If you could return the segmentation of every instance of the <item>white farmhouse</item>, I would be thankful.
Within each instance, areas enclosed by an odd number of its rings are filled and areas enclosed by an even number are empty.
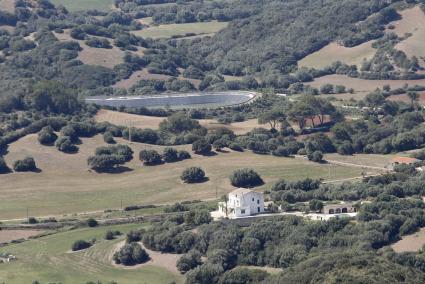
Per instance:
[[[221,217],[236,218],[250,216],[262,213],[264,213],[264,197],[263,193],[256,192],[248,189],[241,188],[229,193],[227,202],[220,202],[218,212]]]

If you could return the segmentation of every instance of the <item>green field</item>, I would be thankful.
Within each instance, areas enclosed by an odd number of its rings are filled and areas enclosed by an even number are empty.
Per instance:
[[[207,157],[196,155],[191,159],[185,161],[151,167],[143,166],[137,158],[126,164],[127,171],[117,174],[98,174],[87,170],[87,157],[94,153],[95,148],[105,144],[101,136],[87,139],[83,138],[79,153],[71,155],[60,152],[54,147],[41,146],[37,141],[37,135],[30,135],[10,145],[9,152],[5,157],[8,164],[27,155],[34,156],[41,173],[14,173],[1,176],[0,191],[0,219],[12,219],[26,216],[28,208],[30,216],[58,215],[99,210],[110,208],[119,208],[122,200],[123,206],[139,204],[156,204],[173,203],[178,201],[199,199],[203,200],[216,198],[235,189],[230,184],[228,177],[234,169],[249,167],[258,171],[267,183],[259,189],[269,189],[278,178],[293,180],[305,178],[322,178],[326,180],[336,180],[360,176],[362,169],[357,167],[318,164],[301,159],[283,158],[267,155],[259,155],[248,152],[240,153],[235,152],[223,153]],[[202,166],[210,180],[200,184],[183,184],[179,178],[183,170],[192,166]],[[128,141],[118,140],[122,144],[128,144],[133,148],[136,157],[141,149],[155,148],[162,152],[161,147],[135,143],[129,144]],[[190,151],[190,145],[177,147]]]
[[[215,33],[224,28],[229,24],[226,22],[219,22],[213,21],[215,22],[190,23],[182,24],[168,24],[164,25],[154,26],[138,31],[132,32],[136,35],[149,38],[169,38],[175,36],[183,36],[189,33],[192,33],[197,35],[206,34],[210,35]]]
[[[114,3],[114,0],[51,0],[52,3],[56,5],[62,5],[68,9],[70,11],[92,10],[93,9],[104,11],[110,10]]]
[[[85,283],[89,281],[107,283],[114,281],[127,284],[154,283],[170,283],[174,280],[177,284],[182,282],[182,277],[162,268],[154,266],[146,266],[134,269],[125,269],[112,266],[111,257],[115,249],[115,245],[124,238],[109,241],[103,240],[105,232],[110,229],[119,230],[124,233],[132,229],[139,228],[143,225],[132,224],[130,225],[120,225],[109,227],[88,228],[59,233],[22,243],[0,248],[0,253],[6,252],[11,253],[17,257],[17,261],[0,265],[0,283],[14,284],[31,283],[35,280],[45,283]],[[68,253],[73,242],[80,239],[89,240],[96,237],[97,241],[94,246],[82,252]]]

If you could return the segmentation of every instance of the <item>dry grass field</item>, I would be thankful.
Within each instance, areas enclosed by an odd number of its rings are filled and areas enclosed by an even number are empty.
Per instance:
[[[351,48],[345,47],[337,43],[331,43],[318,51],[311,54],[299,61],[298,63],[300,67],[304,67],[315,68],[320,69],[330,65],[336,61],[340,61],[350,65],[355,65],[360,66],[364,58],[365,59],[371,59],[377,51],[372,46],[373,41],[370,41]]]
[[[391,246],[395,252],[399,253],[406,252],[415,252],[420,250],[425,244],[425,228],[423,228],[417,232],[413,234],[406,236],[405,235],[402,239]]]
[[[127,79],[126,79],[119,81],[113,85],[113,87],[118,88],[128,89],[135,85],[137,82],[143,79],[168,80],[166,79],[177,78],[172,76],[160,74],[152,74],[148,72],[148,69],[144,69],[142,70],[136,71]],[[178,78],[182,80],[187,80],[191,82],[196,88],[200,86],[201,80],[185,78],[181,75]],[[181,74],[184,70],[180,70]]]
[[[215,33],[224,28],[229,24],[226,22],[218,22],[214,21],[212,22],[193,23],[177,24],[169,24],[156,26],[152,26],[139,31],[133,31],[132,33],[138,36],[150,38],[169,38],[173,36],[183,36],[189,33],[192,33],[197,35],[202,34],[211,34]]]
[[[344,75],[336,75],[329,75],[317,78],[312,82],[307,84],[313,87],[320,88],[323,84],[329,83],[335,85],[343,85],[347,88],[353,88],[357,92],[369,92],[373,91],[377,88],[382,88],[385,84],[390,85],[392,89],[403,87],[406,83],[410,86],[418,85],[425,86],[425,79],[415,80],[368,80],[356,78],[352,78]]]
[[[179,201],[199,199],[205,200],[218,197],[232,190],[228,177],[234,169],[249,167],[256,169],[267,183],[258,189],[270,188],[272,182],[280,178],[292,180],[309,177],[333,180],[355,177],[361,175],[361,168],[356,167],[316,164],[303,159],[281,158],[268,155],[257,155],[249,152],[239,153],[234,152],[222,153],[207,157],[194,155],[192,159],[176,163],[166,164],[153,167],[142,166],[137,156],[141,149],[154,148],[162,151],[163,147],[134,143],[118,139],[118,143],[131,145],[135,153],[135,159],[126,164],[122,173],[110,174],[99,174],[88,170],[86,162],[88,156],[94,153],[95,148],[106,144],[100,135],[92,138],[83,138],[77,154],[63,154],[54,147],[41,146],[37,141],[37,135],[29,135],[10,145],[9,152],[5,157],[8,164],[12,165],[14,161],[29,155],[33,156],[41,173],[15,173],[3,175],[0,185],[0,215],[3,219],[25,217],[27,208],[30,215],[41,216],[53,214],[57,215],[75,212],[85,212],[109,208],[119,208],[121,199],[124,205],[139,204],[165,204]],[[183,184],[179,177],[183,170],[191,166],[200,166],[206,171],[209,181],[199,184]],[[176,147],[176,148],[190,150],[190,145]]]
[[[72,12],[86,10],[92,10],[94,9],[102,11],[107,11],[113,9],[114,0],[50,0],[53,4],[58,5],[62,5]]]
[[[407,32],[411,34],[407,39],[397,44],[396,48],[400,50],[405,52],[409,56],[415,56],[419,58],[421,65],[425,67],[425,61],[420,57],[425,57],[425,15],[419,6],[415,6],[415,7],[401,11],[402,19],[398,21],[390,23],[395,27],[393,31],[400,36],[404,36]]]
[[[44,231],[36,230],[0,230],[0,243],[1,243],[9,242],[13,240],[23,239],[27,239],[30,237],[36,236],[41,234],[45,232]]]
[[[156,117],[139,115],[129,114],[115,111],[105,110],[100,110],[96,116],[95,119],[100,122],[108,121],[109,122],[117,125],[121,125],[131,127],[144,128],[159,129],[159,123],[165,119],[161,117]],[[228,125],[219,123],[215,120],[207,119],[199,120],[200,124],[208,129],[215,129],[220,127],[224,127],[230,129],[239,135],[244,134],[251,131],[255,128],[261,127],[266,128],[270,127],[267,125],[259,125],[257,119],[250,119],[243,122],[232,123]]]
[[[68,30],[64,30],[64,33],[55,33],[55,36],[61,41],[74,41],[78,42],[83,50],[79,52],[78,59],[86,64],[103,66],[108,68],[112,68],[118,64],[123,63],[123,59],[125,52],[114,46],[112,49],[96,48],[91,47],[86,45],[83,40],[79,40],[73,39],[70,35],[70,30],[66,29]],[[135,53],[141,56],[143,55],[143,49],[139,47],[139,50]]]
[[[0,0],[0,10],[4,10],[11,13],[14,13],[15,9],[15,0]]]

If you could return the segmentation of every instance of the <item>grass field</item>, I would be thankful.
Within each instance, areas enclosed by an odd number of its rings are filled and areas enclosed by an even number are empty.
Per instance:
[[[335,180],[359,176],[362,168],[356,167],[316,164],[303,159],[282,158],[266,155],[258,155],[248,152],[243,153],[229,152],[207,157],[194,155],[192,159],[180,162],[151,167],[142,166],[137,158],[125,165],[127,169],[118,174],[99,174],[89,171],[86,164],[87,157],[94,153],[95,148],[105,144],[101,136],[82,140],[79,153],[70,155],[59,152],[55,147],[42,146],[38,144],[36,135],[30,135],[10,145],[9,153],[4,157],[10,166],[16,160],[28,155],[34,156],[41,173],[14,173],[1,176],[0,191],[0,216],[5,219],[25,217],[27,208],[31,216],[57,215],[78,212],[85,212],[120,207],[121,199],[124,206],[138,204],[162,204],[173,203],[178,201],[200,199],[204,200],[216,198],[232,190],[228,177],[234,169],[249,167],[256,169],[267,183],[258,189],[267,189],[279,178],[294,180],[308,177]],[[206,171],[209,181],[199,184],[183,184],[179,177],[183,170],[191,166],[200,166]],[[137,156],[141,149],[155,148],[161,151],[162,147],[134,143],[130,145]],[[190,145],[177,147],[190,150]],[[117,140],[123,144],[130,144],[125,140]]]
[[[70,35],[70,30],[66,29],[68,30],[64,30],[64,33],[55,33],[55,36],[61,41],[75,41],[79,43],[82,49],[83,50],[79,52],[78,59],[86,64],[103,66],[108,68],[112,68],[118,64],[123,63],[123,59],[125,52],[114,46],[110,49],[99,48],[95,48],[87,46],[83,40],[79,40],[73,39]],[[143,50],[139,49],[136,53],[139,55],[143,55]]]
[[[170,24],[164,25],[154,26],[138,31],[132,32],[136,35],[149,38],[169,38],[173,36],[183,36],[189,33],[198,34],[213,34],[226,27],[229,24],[226,22],[217,22],[212,22],[193,23],[177,24]]]
[[[105,110],[100,110],[96,116],[96,120],[100,122],[108,121],[112,123],[117,125],[121,125],[130,127],[158,129],[160,123],[165,119],[160,117],[145,116],[141,115],[136,115],[113,111]],[[267,125],[259,125],[257,119],[250,119],[243,122],[239,122],[230,124],[219,124],[216,120],[208,119],[199,120],[200,124],[208,129],[215,129],[220,127],[224,127],[229,129],[233,131],[237,134],[245,134],[251,131],[255,128],[261,127],[266,128],[270,127]]]
[[[367,80],[363,79],[353,78],[343,75],[328,75],[316,79],[312,82],[307,84],[314,87],[319,88],[324,84],[329,83],[335,85],[343,85],[349,88],[353,88],[357,92],[369,92],[373,91],[377,88],[381,88],[387,84],[391,86],[391,88],[396,88],[403,87],[406,83],[410,86],[419,85],[425,86],[425,79],[417,80]],[[339,97],[336,94],[335,97]],[[354,93],[354,97],[356,96]]]
[[[31,283],[35,280],[45,283],[85,283],[89,281],[107,283],[114,281],[127,284],[154,283],[162,283],[167,284],[173,282],[182,283],[183,277],[156,265],[147,265],[133,269],[126,269],[112,265],[112,256],[117,246],[123,239],[108,241],[103,240],[105,232],[110,229],[117,230],[125,233],[132,229],[141,228],[142,224],[131,224],[129,225],[119,225],[110,227],[88,228],[64,232],[1,248],[0,253],[5,252],[11,253],[17,257],[18,261],[0,265],[0,283],[14,284]],[[86,250],[74,253],[69,253],[72,243],[78,239],[89,240],[96,237],[97,241],[94,246]]]
[[[50,0],[53,4],[58,5],[62,5],[68,9],[69,11],[73,11],[92,10],[94,9],[102,11],[107,11],[113,8],[114,0]]]
[[[349,48],[343,46],[337,43],[331,43],[318,51],[311,54],[299,61],[298,63],[300,67],[304,67],[315,68],[320,69],[330,65],[336,61],[341,61],[347,64],[360,66],[364,58],[365,59],[371,59],[377,51],[372,46],[373,41],[370,41],[359,45],[355,47]]]
[[[15,0],[0,0],[0,10],[3,10],[12,13],[14,13],[15,9]]]
[[[412,252],[419,251],[425,243],[425,228],[422,228],[421,230],[413,234],[405,236],[399,241],[395,243],[391,246],[393,250],[399,253],[406,252]]]
[[[407,33],[413,34],[405,40],[396,45],[396,48],[400,50],[405,52],[409,56],[414,56],[418,57],[421,65],[425,68],[425,61],[420,57],[425,57],[425,15],[418,5],[413,8],[409,9],[400,12],[402,19],[398,21],[392,23],[396,29],[392,30],[400,36],[404,36],[406,32]]]

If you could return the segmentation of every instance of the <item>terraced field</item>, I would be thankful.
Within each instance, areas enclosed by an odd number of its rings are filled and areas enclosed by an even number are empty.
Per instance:
[[[89,281],[107,283],[114,280],[120,283],[136,284],[145,283],[172,283],[170,282],[182,283],[182,278],[179,274],[171,272],[159,266],[148,265],[134,269],[126,269],[112,265],[112,256],[116,249],[116,244],[122,241],[122,238],[111,241],[107,241],[103,239],[106,231],[110,229],[125,233],[132,229],[140,228],[145,225],[136,224],[105,227],[80,229],[56,234],[1,248],[0,253],[8,252],[16,256],[17,261],[0,265],[0,282],[11,284],[31,283],[35,280],[45,283],[85,283]],[[80,239],[89,240],[97,238],[96,245],[84,251],[69,253],[70,249],[73,242]]]

